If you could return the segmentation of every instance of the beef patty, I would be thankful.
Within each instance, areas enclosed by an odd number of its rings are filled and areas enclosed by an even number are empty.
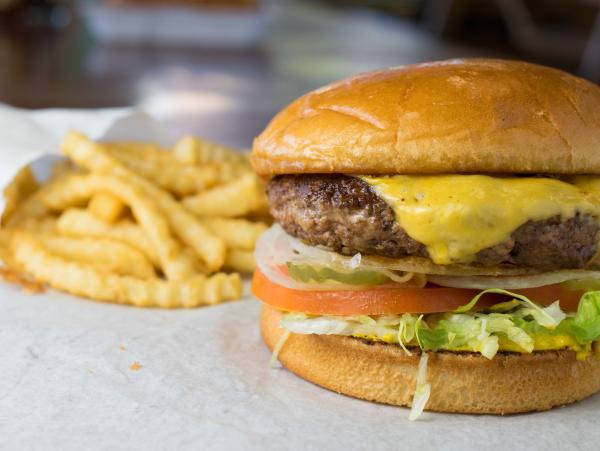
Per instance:
[[[376,194],[370,186],[359,178],[343,175],[302,174],[277,176],[268,183],[268,194],[271,212],[275,219],[288,233],[313,245],[322,245],[345,255],[352,255],[358,252],[395,258],[410,256],[429,257],[425,246],[410,237],[397,222],[392,208]],[[507,263],[546,270],[566,268],[582,268],[596,253],[596,237],[599,227],[597,221],[591,216],[578,214],[564,221],[558,216],[541,221],[529,221],[515,230],[509,239],[495,246],[482,250],[477,254],[475,265],[492,266]]]

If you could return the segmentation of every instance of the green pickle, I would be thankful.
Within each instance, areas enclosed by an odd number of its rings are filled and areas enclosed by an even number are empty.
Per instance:
[[[600,290],[600,280],[596,279],[579,279],[577,280],[572,280],[564,282],[561,285],[567,289],[572,290],[584,290],[589,291]]]
[[[336,282],[351,285],[378,285],[388,282],[389,278],[379,272],[366,270],[361,270],[350,272],[340,272],[328,267],[316,266],[305,264],[299,264],[288,262],[287,265],[289,274],[294,280],[305,283],[315,283]]]

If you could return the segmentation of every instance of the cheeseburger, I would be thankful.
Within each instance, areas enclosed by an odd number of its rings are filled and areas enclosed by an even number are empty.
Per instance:
[[[426,409],[432,411],[498,414],[543,410],[580,400],[600,390],[600,290],[600,261],[597,257],[600,217],[600,87],[558,70],[521,62],[475,59],[448,61],[388,69],[355,76],[306,94],[281,111],[253,143],[253,167],[268,180],[269,207],[276,223],[258,240],[253,292],[263,303],[260,328],[265,342],[284,366],[306,380],[346,395],[387,404],[412,407],[411,419]]]

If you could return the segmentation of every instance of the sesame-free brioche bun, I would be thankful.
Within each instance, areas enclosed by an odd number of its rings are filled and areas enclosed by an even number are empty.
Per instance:
[[[600,87],[560,70],[522,62],[488,59],[465,59],[392,68],[350,77],[302,96],[280,112],[254,141],[252,161],[256,172],[266,177],[278,174],[306,173],[408,174],[415,173],[513,173],[600,174]]]
[[[580,400],[600,390],[600,359],[591,356],[584,360],[577,360],[573,351],[543,351],[530,354],[500,353],[490,360],[480,355],[471,353],[437,352],[429,354],[427,379],[431,386],[431,394],[426,409],[435,411],[486,414],[504,414],[545,410]],[[419,354],[407,355],[399,346],[334,335],[307,335],[291,334],[279,354],[279,360],[287,368],[302,378],[333,391],[354,397],[394,405],[409,406],[415,389]],[[284,331],[279,325],[282,313],[265,305],[261,314],[260,329],[267,346],[272,350]]]

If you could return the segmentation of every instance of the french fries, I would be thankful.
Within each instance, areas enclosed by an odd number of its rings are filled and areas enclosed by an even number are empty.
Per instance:
[[[160,268],[160,260],[155,248],[152,245],[148,238],[137,224],[130,220],[124,219],[112,224],[107,224],[93,215],[88,210],[75,208],[64,211],[57,221],[56,226],[57,231],[63,234],[79,236],[87,236],[95,238],[106,238],[121,241],[145,254],[149,261],[153,264],[155,268]]]
[[[2,216],[1,225],[6,224],[22,202],[34,192],[38,189],[38,183],[29,165],[22,168],[16,175],[10,184],[5,187],[3,192],[5,200],[5,207]]]
[[[0,229],[0,259],[1,261],[6,262],[8,243],[9,245],[11,234],[6,230]]]
[[[183,199],[182,204],[189,210],[199,216],[206,217],[240,217],[254,212],[261,211],[267,208],[266,200],[264,198],[264,187],[262,181],[254,174],[248,173],[237,180],[198,194]],[[236,201],[240,196],[243,196],[243,202]]]
[[[135,277],[118,275],[99,271],[92,266],[64,259],[49,252],[34,237],[23,232],[17,232],[10,241],[9,250],[17,265],[25,272],[31,275],[37,280],[62,290],[78,295],[101,301],[106,301],[133,305],[141,307],[161,307],[165,308],[192,307],[207,304],[214,304],[225,300],[238,299],[242,293],[242,284],[239,275],[234,273],[229,275],[221,273],[208,277],[197,275],[185,281],[177,282],[164,281],[160,279],[140,279]]]
[[[155,278],[156,274],[152,265],[142,252],[120,241],[105,238],[79,237],[50,234],[39,234],[35,237],[46,250],[62,258],[80,261],[105,272],[110,272],[121,275],[128,275],[144,279]]]
[[[258,237],[268,228],[267,224],[260,222],[253,222],[246,219],[205,218],[200,222],[214,234],[224,240],[225,244],[229,248],[244,250],[253,250]]]
[[[111,152],[111,155],[122,164],[131,170],[151,181],[160,187],[178,196],[183,196],[202,191],[215,185],[219,180],[219,176],[216,165],[208,165],[203,167],[189,166],[180,163],[176,161],[172,161],[168,163],[160,161],[159,159],[138,159],[135,155],[126,153]]]
[[[113,174],[127,179],[128,183],[146,192],[149,197],[153,198],[167,219],[174,233],[187,245],[205,262],[209,270],[214,271],[219,269],[224,263],[226,249],[223,240],[213,235],[190,213],[169,194],[122,165],[108,154],[100,145],[90,141],[80,135],[69,134],[66,139],[61,150],[74,162],[92,172],[103,174]]]
[[[226,256],[224,267],[231,270],[236,271],[243,273],[249,274],[253,272],[256,266],[255,263],[254,256],[252,251],[248,251],[235,249],[230,249]]]
[[[99,219],[109,224],[115,223],[124,213],[126,206],[121,199],[108,192],[101,192],[94,195],[91,199],[88,205],[88,208],[91,213]]]
[[[181,162],[187,164],[195,165],[207,163],[225,163],[237,165],[249,165],[248,157],[244,153],[236,151],[227,147],[191,136],[184,136],[175,144],[173,152],[176,159]]]
[[[182,248],[178,241],[174,239],[168,224],[155,202],[141,189],[119,177],[104,175],[90,174],[88,175],[75,175],[70,177],[67,182],[45,192],[42,197],[43,204],[50,210],[64,210],[79,205],[87,199],[100,192],[106,191],[119,198],[129,206],[140,226],[157,252],[162,268],[168,279],[173,280],[183,280],[198,272],[198,267],[194,260],[189,258],[188,254],[181,252]]]
[[[267,211],[263,182],[252,173],[247,155],[194,137],[185,137],[176,144],[173,151],[152,143],[132,142],[97,143],[73,131],[65,137],[60,149],[69,160],[55,162],[48,181],[38,182],[29,167],[22,169],[4,191],[6,206],[0,224],[0,258],[7,267],[1,271],[5,280],[22,281],[21,286],[43,287],[40,283],[74,294],[102,301],[145,307],[179,308],[207,305],[240,298],[242,294],[242,282],[238,273],[249,273],[255,268],[253,250],[258,236],[266,229],[269,218],[257,221],[252,218],[264,218]]]

